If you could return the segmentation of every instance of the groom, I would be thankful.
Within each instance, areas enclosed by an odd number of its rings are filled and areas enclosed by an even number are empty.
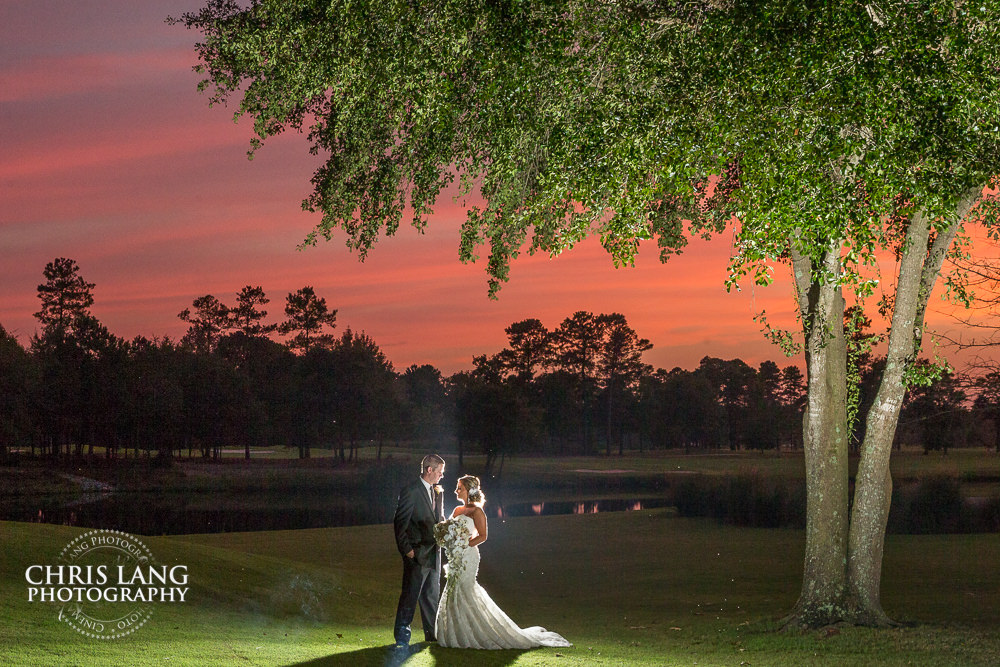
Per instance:
[[[410,627],[418,602],[426,641],[435,641],[435,621],[440,595],[441,549],[435,543],[433,525],[443,520],[443,497],[439,487],[434,488],[444,474],[445,462],[439,455],[431,454],[422,459],[420,478],[400,489],[394,519],[396,543],[403,560],[402,590],[398,602],[394,633],[396,646],[408,646],[411,634]]]

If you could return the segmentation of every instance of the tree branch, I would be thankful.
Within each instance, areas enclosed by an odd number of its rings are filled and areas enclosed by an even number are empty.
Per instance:
[[[940,230],[931,245],[921,273],[917,307],[915,314],[914,327],[915,347],[919,345],[922,339],[924,318],[928,301],[931,293],[940,273],[946,255],[965,218],[982,196],[985,184],[968,189],[959,199],[952,222],[944,230]]]

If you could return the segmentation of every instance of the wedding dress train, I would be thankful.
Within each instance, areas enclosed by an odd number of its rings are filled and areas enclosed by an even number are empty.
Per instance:
[[[485,649],[527,649],[541,646],[566,647],[573,645],[556,632],[550,632],[541,627],[520,628],[497,606],[477,580],[480,558],[478,547],[456,546],[448,551],[449,566],[447,581],[440,603],[435,625],[438,644],[447,647]],[[457,520],[466,522],[470,533],[475,535],[474,521],[467,515],[457,515]]]

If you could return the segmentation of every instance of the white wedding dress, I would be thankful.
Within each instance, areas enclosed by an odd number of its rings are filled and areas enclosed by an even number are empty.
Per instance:
[[[488,594],[476,581],[481,557],[478,547],[460,546],[448,550],[448,573],[447,582],[440,602],[435,625],[438,644],[445,647],[482,649],[527,649],[541,646],[558,647],[567,647],[573,645],[556,632],[550,632],[541,627],[520,628],[495,604]],[[454,518],[466,522],[470,535],[477,535],[472,517],[462,514]]]

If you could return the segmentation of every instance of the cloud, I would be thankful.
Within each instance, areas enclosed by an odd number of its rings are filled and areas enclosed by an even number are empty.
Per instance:
[[[131,53],[85,53],[37,57],[0,70],[0,103],[57,102],[66,97],[76,97],[86,94],[99,95],[113,89],[159,79],[165,76],[172,76],[197,64],[192,49],[176,47]]]

